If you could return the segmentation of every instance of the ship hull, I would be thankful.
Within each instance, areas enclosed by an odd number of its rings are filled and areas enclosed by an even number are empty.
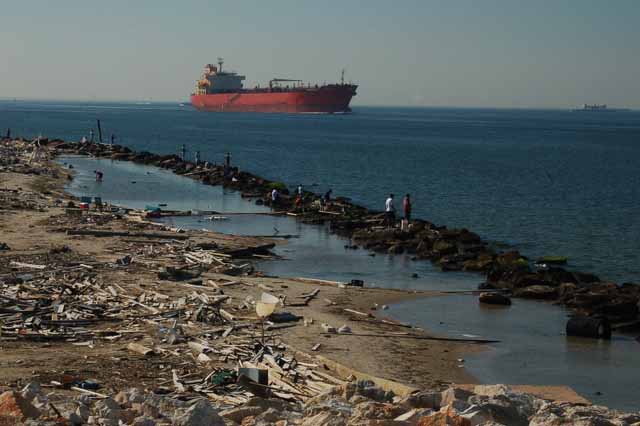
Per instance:
[[[196,94],[191,95],[191,103],[196,109],[206,111],[231,112],[258,112],[281,113],[329,113],[350,112],[349,104],[355,93],[355,86],[347,85],[337,85],[332,87],[326,86],[316,89],[302,89],[287,91],[250,90],[230,93]]]

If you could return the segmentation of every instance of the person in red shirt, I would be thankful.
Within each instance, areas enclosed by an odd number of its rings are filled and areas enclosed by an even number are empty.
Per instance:
[[[402,207],[403,205],[403,219],[401,222],[401,230],[404,231],[408,231],[409,223],[411,217],[411,213],[412,207],[410,196],[409,194],[406,194],[403,200]]]
[[[412,204],[411,203],[410,194],[406,194],[403,200],[403,209],[404,219],[408,221],[410,221],[411,217]]]

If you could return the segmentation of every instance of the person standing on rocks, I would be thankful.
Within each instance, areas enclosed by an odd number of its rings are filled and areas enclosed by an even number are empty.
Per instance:
[[[225,180],[229,179],[230,178],[231,170],[231,155],[228,151],[225,156],[223,168],[223,175]]]
[[[332,189],[329,189],[324,195],[324,200],[326,204],[330,203],[332,195]]]
[[[329,208],[330,202],[331,204],[332,189],[330,189],[321,197],[320,201],[321,205],[321,211],[325,211]]]
[[[404,198],[403,201],[403,218],[401,226],[402,231],[403,230],[408,230],[408,226],[411,219],[412,204],[411,203],[410,194],[407,193]]]
[[[389,196],[386,201],[385,204],[385,213],[386,223],[387,227],[393,227],[395,223],[395,213],[394,198],[394,194],[389,194]]]

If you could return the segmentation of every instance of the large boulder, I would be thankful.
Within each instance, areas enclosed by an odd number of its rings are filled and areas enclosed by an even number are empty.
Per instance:
[[[449,240],[440,239],[434,242],[432,249],[432,251],[437,253],[440,256],[444,256],[457,253],[457,247],[455,243]]]
[[[514,295],[516,297],[535,299],[546,300],[552,300],[557,298],[558,292],[556,288],[546,285],[533,285],[528,287],[522,288],[515,290]]]
[[[476,258],[467,260],[463,264],[463,269],[466,271],[487,271],[492,266],[493,262],[493,256],[489,253],[480,253]]]
[[[589,273],[577,272],[577,271],[572,273],[575,278],[576,282],[580,285],[586,285],[595,283],[600,282],[600,281],[599,277],[593,274]]]
[[[530,269],[526,262],[522,264],[516,263],[509,265],[500,264],[494,261],[487,272],[487,282],[495,285],[501,288],[507,288],[511,289],[520,286],[524,286],[523,278],[530,274]]]
[[[34,419],[40,417],[40,411],[19,393],[14,391],[8,391],[0,394],[0,424],[14,424],[25,421],[27,419]]]
[[[562,283],[577,283],[577,280],[574,274],[562,268],[556,267],[550,267],[550,268],[540,271],[540,273],[544,280],[548,281],[554,285],[558,285]]]
[[[184,412],[184,413],[176,415],[172,423],[179,426],[225,426],[224,420],[218,413],[218,412],[211,404],[208,400],[200,399]]]
[[[484,304],[497,305],[507,306],[511,305],[511,299],[503,294],[495,292],[482,292],[479,296],[479,302]]]
[[[636,318],[639,312],[638,301],[635,297],[619,296],[600,305],[594,311],[596,314],[600,314],[609,317],[624,320],[630,320]]]
[[[390,402],[396,394],[390,391],[388,392],[376,386],[374,382],[367,380],[357,380],[359,381],[343,384],[345,385],[336,386],[321,394],[306,401],[305,408],[312,406],[324,401],[333,400],[337,398],[347,401],[351,400],[354,396],[358,395],[368,399],[380,402]]]
[[[442,400],[442,393],[435,391],[422,391],[417,393],[409,395],[404,398],[400,401],[400,405],[402,405],[408,408],[426,408],[438,410],[440,409]]]
[[[237,423],[241,423],[245,417],[253,416],[257,416],[265,411],[262,407],[252,406],[241,406],[222,411],[219,413],[221,417],[231,420]]]
[[[521,275],[518,276],[512,280],[514,288],[522,288],[537,285],[547,285],[552,286],[550,282],[544,279],[541,273],[533,273]]]
[[[565,404],[557,404],[547,403],[530,419],[529,426],[607,426],[630,425],[637,423],[638,417],[632,418],[627,416],[623,416],[615,411],[599,406],[580,406]]]
[[[404,408],[398,405],[389,403],[383,403],[371,401],[364,401],[355,405],[351,420],[358,419],[394,419],[405,412]]]
[[[470,420],[461,416],[451,407],[443,407],[439,412],[423,417],[418,420],[417,426],[473,426]]]
[[[479,385],[474,388],[475,395],[469,398],[468,402],[473,405],[461,414],[471,420],[474,425],[476,420],[491,421],[500,424],[518,426],[526,426],[529,422],[529,418],[535,414],[540,407],[544,405],[544,401],[537,398],[532,395],[514,392],[507,386],[502,385]]]
[[[304,419],[300,426],[345,426],[347,423],[348,417],[341,413],[334,413],[327,411],[325,411]]]
[[[562,301],[566,303],[566,301],[572,298],[574,294],[578,289],[577,284],[570,282],[562,283],[557,287],[558,291],[558,296]]]
[[[509,252],[501,253],[496,256],[496,263],[500,266],[505,267],[524,266],[526,260],[518,251],[514,250]]]
[[[452,404],[456,401],[461,401],[466,402],[473,394],[472,392],[459,388],[453,387],[449,387],[441,393],[441,399],[440,403],[441,407],[447,406]]]

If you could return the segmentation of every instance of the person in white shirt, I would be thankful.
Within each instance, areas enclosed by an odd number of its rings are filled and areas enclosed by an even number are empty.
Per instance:
[[[279,200],[279,193],[277,189],[275,188],[274,188],[271,193],[271,197],[272,205],[277,203]]]
[[[385,209],[386,223],[388,227],[393,227],[395,224],[395,215],[394,196],[393,194],[389,194],[389,196],[386,201],[385,204]]]

